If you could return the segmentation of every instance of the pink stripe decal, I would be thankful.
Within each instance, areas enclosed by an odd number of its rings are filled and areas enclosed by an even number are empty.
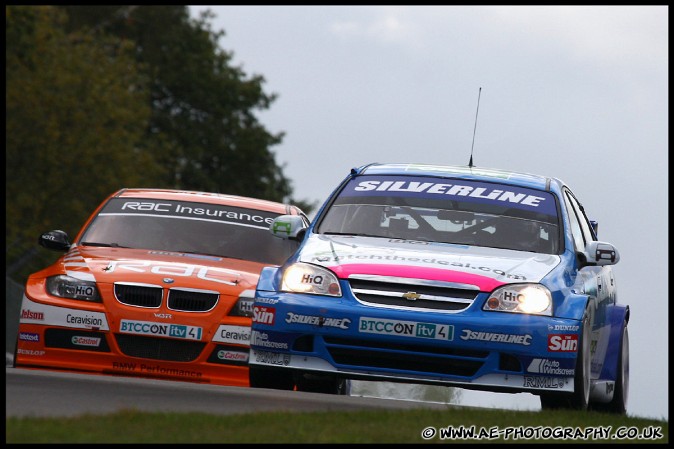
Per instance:
[[[347,279],[349,275],[354,274],[374,275],[433,280],[468,284],[477,286],[481,291],[488,292],[507,283],[488,276],[447,269],[431,268],[414,266],[379,264],[346,264],[328,267],[337,274],[339,278]]]

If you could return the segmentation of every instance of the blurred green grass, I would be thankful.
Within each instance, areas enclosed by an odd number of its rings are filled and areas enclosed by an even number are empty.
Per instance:
[[[490,443],[668,443],[668,421],[620,416],[595,412],[559,411],[534,412],[456,407],[441,411],[427,409],[395,411],[318,412],[306,413],[271,412],[235,415],[216,415],[197,413],[149,413],[127,410],[107,415],[86,415],[70,418],[11,417],[6,419],[6,443],[209,443],[232,444],[265,443],[269,444],[306,443],[322,444],[341,443]],[[441,429],[469,429],[472,425],[475,431],[501,433],[498,439],[477,438],[471,439],[444,438],[440,436]],[[553,438],[525,438],[526,433],[540,435],[554,430],[558,433],[581,433],[588,436],[577,439]],[[427,440],[422,437],[422,431],[430,427],[435,428],[435,435]],[[615,439],[619,431],[633,438]],[[600,438],[599,429],[607,431],[609,438]],[[504,432],[510,432],[506,440]]]

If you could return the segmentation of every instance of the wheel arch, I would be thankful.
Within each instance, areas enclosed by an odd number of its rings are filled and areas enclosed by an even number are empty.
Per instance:
[[[571,294],[563,302],[560,307],[556,310],[554,315],[555,317],[573,319],[580,321],[582,321],[589,303],[595,298],[589,295]]]
[[[613,306],[609,314],[610,331],[607,355],[600,375],[600,379],[605,380],[617,380],[618,360],[621,350],[621,343],[623,334],[623,330],[628,324],[630,316],[629,306]]]

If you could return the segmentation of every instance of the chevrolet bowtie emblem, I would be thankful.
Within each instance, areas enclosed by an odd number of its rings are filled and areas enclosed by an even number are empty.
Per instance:
[[[421,296],[421,295],[415,292],[407,292],[402,295],[403,299],[404,298],[411,301],[414,301],[420,298]]]

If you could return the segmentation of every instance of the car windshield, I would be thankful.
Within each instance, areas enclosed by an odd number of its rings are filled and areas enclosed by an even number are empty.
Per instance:
[[[268,264],[281,265],[298,246],[295,242],[274,237],[268,230],[269,225],[278,214],[258,210],[212,204],[177,201],[114,198],[110,200],[86,229],[79,241],[80,246],[108,246],[200,254],[247,260]]]
[[[321,219],[316,231],[323,234],[358,235],[394,239],[426,241],[500,248],[551,254],[557,254],[560,247],[557,207],[554,195],[548,192],[502,184],[429,177],[391,176],[360,176],[349,181]]]

